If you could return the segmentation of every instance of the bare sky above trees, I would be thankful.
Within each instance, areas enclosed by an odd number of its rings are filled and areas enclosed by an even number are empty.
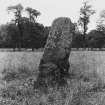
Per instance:
[[[79,17],[79,12],[80,8],[82,5],[83,0],[0,0],[0,24],[6,23],[10,21],[11,18],[13,18],[13,14],[8,14],[7,9],[8,6],[15,5],[20,3],[25,7],[31,7],[35,9],[36,9],[41,12],[41,17],[40,15],[38,19],[37,20],[37,21],[47,26],[51,25],[52,21],[56,18],[61,16],[66,17],[64,16],[69,17],[70,17],[72,21],[77,21]],[[100,11],[105,9],[105,0],[89,0],[91,5],[94,7],[92,8],[96,10],[96,14],[91,17],[91,23],[89,25],[89,29],[91,29],[95,27],[96,21],[97,20],[99,19],[99,13]]]

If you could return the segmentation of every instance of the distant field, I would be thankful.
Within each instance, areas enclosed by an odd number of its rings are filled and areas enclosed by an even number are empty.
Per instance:
[[[104,81],[105,79],[105,51],[72,51],[70,56],[70,60],[71,70],[76,73],[77,73],[77,75],[81,74],[82,73],[87,76],[93,76],[94,73],[98,73],[99,77],[103,79]],[[42,56],[42,52],[30,52],[32,51],[28,52],[7,52],[3,51],[5,52],[0,52],[0,71],[1,72],[5,69],[7,69],[7,68],[16,70],[20,67],[24,67],[23,66],[29,69],[30,70],[37,70],[38,65],[40,61],[40,59]],[[2,74],[0,73],[0,76],[2,76]]]

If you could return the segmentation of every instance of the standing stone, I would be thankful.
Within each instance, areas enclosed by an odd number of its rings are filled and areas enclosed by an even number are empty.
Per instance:
[[[50,85],[54,85],[58,83],[60,83],[60,84],[65,82],[65,78],[69,71],[69,57],[71,49],[72,41],[72,28],[73,24],[72,24],[70,19],[65,17],[61,17],[56,19],[55,19],[53,23],[50,31],[49,34],[46,45],[45,46],[44,53],[40,62],[39,67],[39,74],[38,79],[37,79],[40,85],[45,85],[46,83],[46,86]]]

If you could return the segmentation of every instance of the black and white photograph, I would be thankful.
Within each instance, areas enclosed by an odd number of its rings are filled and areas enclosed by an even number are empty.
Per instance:
[[[105,43],[105,0],[0,0],[0,105],[105,105]]]

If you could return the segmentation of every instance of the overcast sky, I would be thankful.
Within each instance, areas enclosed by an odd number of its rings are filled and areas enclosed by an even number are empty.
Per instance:
[[[31,7],[40,11],[41,12],[41,16],[39,16],[38,21],[43,24],[47,26],[51,25],[52,22],[55,18],[63,16],[64,17],[70,17],[72,21],[77,21],[77,20],[79,16],[79,11],[82,4],[82,1],[84,0],[0,0],[0,24],[6,23],[7,22],[12,18],[13,18],[12,14],[8,14],[7,9],[8,6],[15,5],[20,3],[25,7]],[[99,16],[99,12],[104,9],[105,9],[105,0],[90,0],[90,4],[94,5],[93,6],[93,9],[95,9],[97,13],[91,17],[91,24],[89,24],[89,28],[91,29],[95,27],[96,20],[97,20]]]

